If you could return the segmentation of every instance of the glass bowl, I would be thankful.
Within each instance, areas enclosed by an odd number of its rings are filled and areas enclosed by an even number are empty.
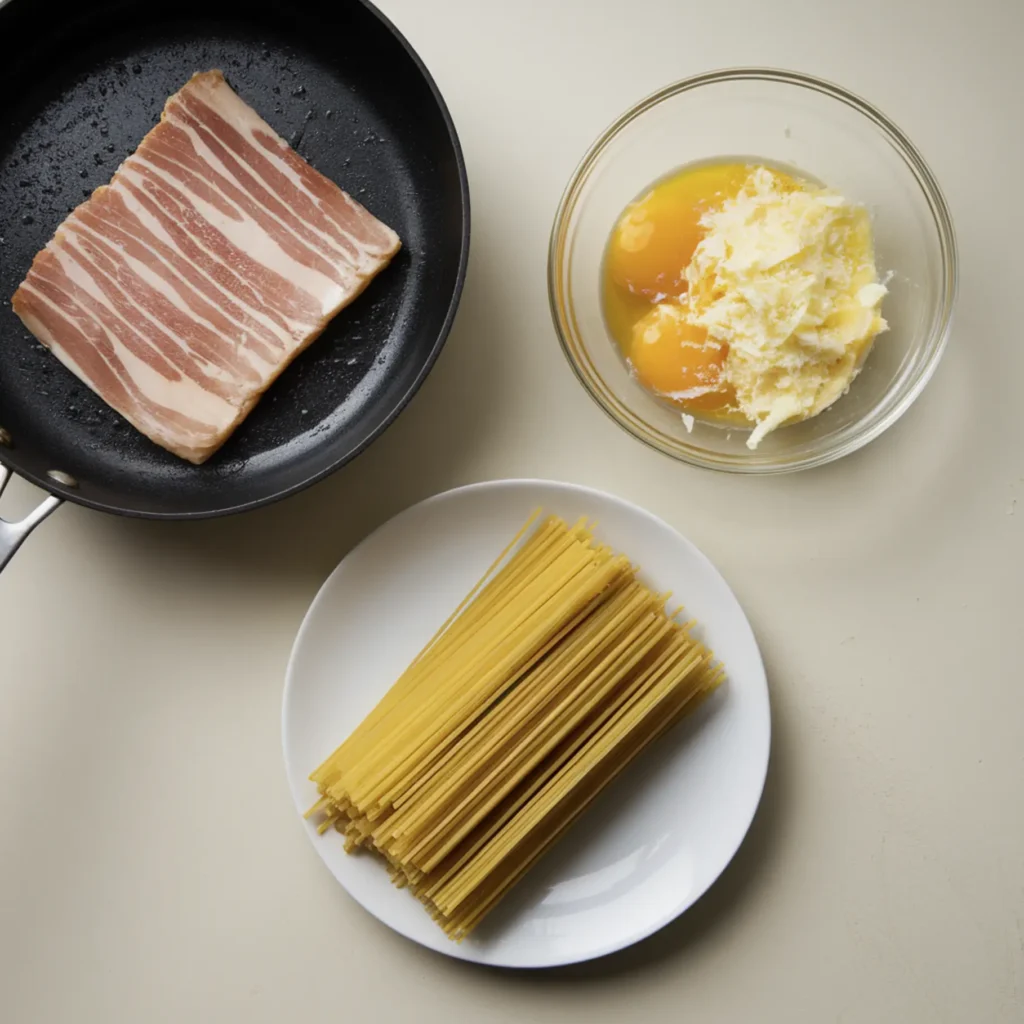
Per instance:
[[[778,473],[821,465],[851,453],[878,436],[908,409],[934,372],[949,333],[957,283],[956,243],[950,213],[934,176],[915,147],[885,115],[865,101],[826,81],[786,71],[750,68],[718,71],[679,81],[640,102],[611,125],[586,154],[565,191],[555,219],[549,250],[549,295],[555,326],[565,353],[583,385],[612,418],[641,441],[681,461],[708,468],[745,473]],[[747,429],[695,420],[690,431],[679,410],[646,391],[634,378],[604,323],[601,298],[601,267],[607,239],[622,210],[652,183],[677,167],[710,158],[746,160],[793,168],[868,207],[873,220],[878,271],[890,290],[881,307],[891,329],[879,337],[848,393],[818,416],[767,435],[756,450],[746,448]]]

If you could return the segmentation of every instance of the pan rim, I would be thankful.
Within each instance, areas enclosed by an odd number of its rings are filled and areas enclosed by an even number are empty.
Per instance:
[[[449,336],[461,298],[467,273],[470,242],[471,214],[469,184],[466,163],[455,124],[447,105],[433,77],[418,53],[392,21],[369,0],[354,0],[375,17],[405,51],[424,80],[437,106],[451,144],[458,174],[461,221],[460,255],[450,302],[431,349],[419,371],[377,426],[357,444],[329,464],[297,482],[268,494],[230,506],[186,511],[163,511],[132,508],[95,500],[83,495],[73,487],[54,486],[53,481],[21,468],[16,456],[12,459],[0,446],[0,462],[16,475],[46,492],[83,507],[130,518],[157,520],[198,520],[220,518],[267,506],[299,493],[328,477],[359,456],[390,427],[415,396],[435,364]],[[0,10],[14,1],[0,0]]]

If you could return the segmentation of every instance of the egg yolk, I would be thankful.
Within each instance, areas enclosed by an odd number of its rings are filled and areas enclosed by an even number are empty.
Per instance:
[[[747,422],[735,410],[735,392],[724,378],[728,346],[708,338],[705,331],[686,320],[687,287],[686,270],[705,232],[700,223],[703,215],[739,193],[750,174],[749,164],[725,161],[687,166],[653,184],[646,193],[623,210],[610,235],[602,271],[602,299],[606,324],[642,386],[682,409],[722,422]]]
[[[634,324],[628,357],[638,379],[645,387],[686,408],[709,412],[725,408],[730,402],[729,390],[722,381],[722,368],[729,348],[724,343],[709,339],[705,330],[688,322],[683,307],[670,303],[661,303]]]
[[[681,295],[686,289],[685,270],[703,234],[699,221],[708,206],[738,193],[748,173],[747,167],[739,163],[696,168],[660,183],[624,211],[614,229],[607,254],[607,269],[612,281],[632,294],[657,302],[667,297]]]
[[[694,250],[700,239],[698,219],[693,206],[675,196],[655,191],[630,206],[623,215],[616,226],[608,256],[609,271],[614,281],[632,293],[654,300],[681,293],[685,288],[685,269]]]

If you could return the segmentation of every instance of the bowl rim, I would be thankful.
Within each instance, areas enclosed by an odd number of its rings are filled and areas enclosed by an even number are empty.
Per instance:
[[[860,449],[893,425],[911,407],[931,378],[948,342],[959,283],[959,260],[952,215],[934,173],[910,138],[876,106],[838,84],[816,76],[777,68],[749,66],[718,69],[681,79],[646,96],[614,120],[598,137],[579,162],[560,198],[548,244],[548,298],[554,328],[564,355],[587,393],[613,421],[647,446],[677,460],[697,467],[741,474],[778,474],[824,465]],[[784,454],[771,456],[712,454],[678,440],[650,426],[610,393],[596,372],[584,369],[575,342],[581,336],[576,326],[570,289],[563,279],[572,260],[566,258],[566,244],[573,215],[584,188],[609,144],[629,125],[662,102],[698,88],[732,81],[761,81],[804,88],[840,102],[864,116],[880,130],[911,171],[928,206],[937,233],[941,257],[939,315],[923,344],[924,361],[905,385],[904,393],[866,429],[850,428],[850,434],[820,449],[788,457]]]

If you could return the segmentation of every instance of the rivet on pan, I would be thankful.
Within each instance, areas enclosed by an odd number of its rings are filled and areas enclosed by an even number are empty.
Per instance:
[[[7,430],[1,427],[0,428],[0,445],[7,447],[12,447],[12,440],[11,436]]]
[[[77,488],[78,484],[77,480],[69,474],[63,471],[55,469],[47,470],[47,476],[53,481],[66,487]]]

